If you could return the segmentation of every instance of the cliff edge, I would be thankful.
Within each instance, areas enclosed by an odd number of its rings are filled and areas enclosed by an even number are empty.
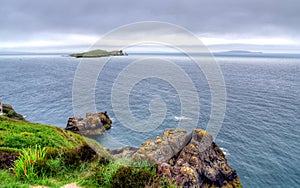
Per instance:
[[[212,136],[206,131],[199,129],[195,129],[189,134],[183,129],[176,129],[174,130],[168,130],[164,131],[163,135],[158,137],[154,140],[149,140],[143,143],[140,148],[136,149],[129,147],[111,151],[111,154],[118,158],[119,157],[123,158],[128,157],[134,160],[146,160],[153,163],[157,166],[157,175],[161,178],[168,178],[174,181],[178,186],[187,187],[222,187],[233,188],[242,187],[238,176],[235,170],[230,167],[223,152],[213,140]]]

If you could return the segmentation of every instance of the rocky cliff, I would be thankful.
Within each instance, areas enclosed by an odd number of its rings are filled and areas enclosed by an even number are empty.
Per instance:
[[[149,140],[143,143],[140,148],[136,149],[131,147],[110,151],[116,157],[128,157],[137,160],[147,160],[157,165],[157,173],[160,178],[168,178],[176,182],[177,185],[184,187],[241,187],[240,181],[235,170],[232,169],[227,163],[225,156],[222,151],[213,140],[212,136],[204,130],[197,129],[193,130],[191,134],[189,134],[183,129],[177,129],[173,130],[166,130],[163,135],[158,137],[154,140]]]

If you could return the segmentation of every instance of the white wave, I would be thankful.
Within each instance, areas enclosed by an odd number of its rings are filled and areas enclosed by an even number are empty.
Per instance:
[[[174,116],[174,119],[177,121],[186,120],[191,119],[189,117],[181,116]]]
[[[223,152],[225,156],[229,156],[230,155],[229,151],[225,148],[220,147],[220,148]]]

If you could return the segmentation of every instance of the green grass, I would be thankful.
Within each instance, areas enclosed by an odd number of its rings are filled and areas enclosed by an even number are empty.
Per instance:
[[[2,165],[0,165],[0,188],[5,187],[9,188],[16,187],[29,187],[32,185],[37,185],[53,187],[57,188],[67,184],[75,182],[82,187],[112,187],[114,183],[113,179],[118,179],[118,183],[123,183],[124,176],[131,182],[139,180],[139,185],[142,185],[149,175],[154,178],[156,174],[156,169],[145,161],[134,161],[125,158],[121,159],[112,159],[108,151],[95,141],[82,136],[53,126],[27,122],[22,120],[14,120],[7,117],[0,116],[0,161]],[[10,169],[6,169],[9,164],[12,156],[16,158]],[[127,169],[132,173],[125,173]],[[138,178],[141,174],[144,178]]]
[[[45,148],[41,148],[41,147],[36,145],[35,148],[22,149],[22,152],[18,159],[14,162],[14,166],[12,169],[14,173],[16,178],[21,180],[24,179],[31,181],[37,178],[39,173],[35,167],[36,163],[39,161],[45,160],[45,156],[46,152],[45,153]]]
[[[66,148],[72,148],[76,147],[84,142],[84,138],[79,135],[71,132],[65,131],[57,127],[45,125],[23,121],[13,120],[4,116],[0,116],[0,147],[14,148],[17,149],[28,148],[37,144],[41,147]]]
[[[85,187],[104,187],[102,188],[112,187],[111,183],[117,171],[123,167],[130,167],[134,169],[143,169],[147,171],[147,168],[143,168],[142,166],[138,167],[131,166],[132,161],[125,159],[114,161],[107,163],[102,163],[100,159],[99,159],[86,163],[81,163],[78,167],[74,168],[70,168],[62,164],[60,160],[57,160],[58,166],[52,168],[59,168],[55,174],[49,176],[45,175],[41,176],[34,175],[32,179],[21,179],[16,177],[14,173],[9,173],[9,170],[0,170],[0,181],[3,182],[0,187],[27,187],[30,185],[37,185],[53,187],[60,187],[67,184],[75,182],[80,186]],[[156,171],[152,169],[149,173],[155,175]],[[132,178],[129,176],[132,174],[128,174],[128,178]]]
[[[7,162],[6,157],[16,156],[17,160],[15,161],[13,166],[10,170],[6,169],[2,169],[1,172],[0,187],[28,187],[29,184],[42,185],[54,187],[58,187],[68,183],[81,181],[83,175],[80,173],[86,173],[87,169],[87,162],[82,162],[80,152],[90,152],[85,150],[78,150],[82,147],[87,145],[87,143],[100,155],[109,159],[110,155],[107,150],[98,143],[93,140],[71,132],[70,131],[66,131],[54,126],[32,123],[26,121],[10,119],[9,117],[0,116],[0,160]],[[57,153],[57,157],[44,159],[47,152]],[[6,165],[2,164],[0,168],[5,168]]]

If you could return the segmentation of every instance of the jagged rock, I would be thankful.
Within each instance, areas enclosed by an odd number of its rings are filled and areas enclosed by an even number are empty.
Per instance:
[[[236,171],[231,168],[227,163],[225,156],[222,151],[213,141],[212,136],[205,131],[199,129],[195,129],[192,133],[192,138],[188,144],[180,151],[179,156],[174,158],[175,162],[174,165],[169,166],[168,169],[170,173],[164,173],[167,171],[160,172],[160,176],[170,177],[170,175],[176,180],[177,184],[183,187],[238,187],[240,184]],[[163,163],[158,165],[158,168],[161,169],[167,165]]]
[[[166,130],[163,134],[162,136],[156,138],[156,140],[149,140],[143,143],[141,147],[134,153],[132,157],[135,159],[145,159],[149,161],[152,161],[156,163],[160,163],[169,161],[172,157],[176,156],[181,149],[188,143],[191,138],[191,135],[188,135],[186,131],[183,129],[176,129],[174,130]]]
[[[101,112],[99,113],[87,113],[86,115],[86,119],[83,119],[83,118],[79,116],[71,117],[69,118],[65,130],[69,130],[75,133],[82,134],[86,136],[94,138],[94,137],[98,137],[100,135],[106,130],[110,129],[111,127],[112,122],[106,112]]]
[[[115,150],[116,151],[110,153],[116,157],[130,157],[133,159],[138,159],[147,160],[151,162],[154,162],[157,167],[157,175],[161,178],[168,178],[173,181],[174,179],[178,186],[187,187],[229,187],[241,187],[240,181],[235,170],[232,169],[227,163],[225,156],[222,151],[213,140],[212,136],[206,131],[198,129],[194,129],[190,135],[183,129],[176,129],[174,130],[166,130],[163,135],[158,137],[154,140],[149,140],[143,143],[140,148],[134,151],[127,148]]]

